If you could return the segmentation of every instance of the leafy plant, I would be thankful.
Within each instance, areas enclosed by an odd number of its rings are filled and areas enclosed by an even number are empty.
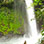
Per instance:
[[[22,19],[22,17],[21,12],[16,10],[10,9],[6,7],[2,7],[1,9],[0,7],[0,32],[2,32],[4,36],[5,35],[6,35],[10,33],[11,32],[14,34],[22,34],[20,33],[22,32],[18,31],[20,27],[24,28],[22,27],[24,23],[24,19]],[[22,30],[23,30],[23,29],[22,28]]]
[[[40,26],[43,28],[42,24],[43,26],[44,24],[44,9],[43,0],[34,0],[35,12],[36,19],[38,24],[41,23]]]
[[[37,44],[44,44],[44,2],[43,4],[44,1],[42,0],[34,0],[34,4],[33,2],[35,9],[34,7],[35,11],[35,14],[37,22],[40,26],[41,28],[41,32],[42,38],[40,38]]]

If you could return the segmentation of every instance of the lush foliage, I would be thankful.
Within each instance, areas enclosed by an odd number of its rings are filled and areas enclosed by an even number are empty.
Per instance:
[[[24,21],[23,17],[22,16],[22,12],[20,10],[14,9],[10,7],[10,8],[5,6],[1,6],[0,4],[0,34],[1,33],[4,35],[6,35],[10,33],[17,34],[22,34],[24,29],[23,27]],[[1,5],[4,1],[5,4],[8,3],[15,1],[13,0],[8,0],[10,1],[6,0],[0,0],[0,3]],[[4,4],[3,3],[3,5],[4,5]],[[11,4],[11,6],[12,6],[12,5]]]
[[[37,4],[42,5],[42,0],[34,0],[34,5],[36,6],[39,5]]]
[[[35,15],[37,20],[38,25],[40,23],[42,24],[40,25],[43,29],[44,27],[44,2],[43,4],[44,1],[42,0],[34,0],[35,11]]]
[[[6,4],[14,2],[14,0],[0,0],[0,6],[2,4]]]
[[[40,26],[41,28],[41,35],[44,36],[44,2],[43,4],[44,0],[34,0],[34,4],[33,2],[35,9],[35,14],[37,22]],[[38,44],[44,44],[44,37],[43,37],[39,40]]]
[[[43,9],[44,8],[44,5],[43,5],[42,0],[35,0],[34,3],[36,3],[34,4],[35,5],[35,14],[36,14],[37,21],[40,22],[41,20],[44,21],[44,10]],[[40,3],[40,4],[39,4]],[[36,4],[36,5],[35,4]]]

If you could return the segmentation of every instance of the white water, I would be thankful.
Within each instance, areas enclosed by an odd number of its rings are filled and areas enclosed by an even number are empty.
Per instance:
[[[31,5],[33,2],[33,0],[25,0],[26,4],[26,9],[27,13],[28,23],[30,27],[29,31],[32,31],[31,32],[32,36],[30,36],[31,37],[26,39],[27,43],[28,44],[35,44],[41,36],[41,34],[38,34],[37,29],[36,21],[34,11],[34,7],[31,6]],[[35,19],[33,20],[31,22],[31,19]],[[29,32],[28,31],[28,33],[29,36]]]
[[[27,13],[28,23],[30,25],[30,29],[32,36],[37,36],[38,35],[37,30],[36,21],[34,12],[34,8],[30,5],[34,2],[31,0],[25,0],[27,8],[26,6]],[[33,20],[31,22],[31,19],[35,19]],[[29,7],[30,7],[30,8],[29,9]]]
[[[28,21],[29,27],[30,25],[29,31],[31,31],[32,36],[29,36],[31,37],[26,39],[27,43],[28,44],[34,44],[39,40],[37,39],[41,38],[41,34],[38,34],[37,29],[36,21],[34,11],[34,7],[31,6],[31,5],[33,2],[33,0],[25,0],[26,4],[26,8]],[[35,19],[33,20],[31,22],[31,19]],[[29,34],[31,32],[28,32],[28,36]]]

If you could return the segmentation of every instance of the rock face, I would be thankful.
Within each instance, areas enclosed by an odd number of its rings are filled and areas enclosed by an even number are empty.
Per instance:
[[[24,34],[24,21],[26,20],[23,20],[27,17],[26,16],[25,3],[23,0],[0,0],[0,31],[3,35],[14,34],[21,34],[19,35]]]

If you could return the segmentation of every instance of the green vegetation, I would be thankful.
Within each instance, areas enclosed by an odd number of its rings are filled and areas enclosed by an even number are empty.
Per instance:
[[[42,0],[34,0],[34,3],[33,3],[36,7],[38,5],[42,5]]]
[[[35,6],[35,14],[36,14],[36,18],[38,23],[40,23],[40,21],[44,22],[44,10],[42,11],[42,9],[44,8],[43,3],[42,3],[42,0],[36,0],[34,1],[35,4],[34,5]],[[40,3],[40,4],[39,4]],[[36,5],[35,5],[36,4]]]
[[[35,12],[36,19],[38,24],[40,24],[42,30],[43,28],[44,30],[44,4],[43,6],[44,2],[43,4],[44,1],[42,0],[34,0]]]
[[[44,44],[44,2],[43,4],[44,0],[34,0],[34,4],[33,2],[35,9],[34,7],[35,11],[35,14],[37,22],[41,28],[41,33],[42,37],[37,44]]]
[[[0,0],[0,5],[5,4],[9,4],[15,1],[13,0]]]
[[[17,34],[23,34],[24,30],[23,32],[24,28],[23,27],[24,23],[24,20],[22,16],[22,12],[20,10],[14,9],[10,7],[11,8],[4,6],[3,6],[2,6],[0,5],[0,31],[3,35],[6,35],[10,33]],[[10,3],[15,1],[13,0],[8,0],[10,1],[6,0],[0,0],[0,4],[1,4],[3,3],[3,5],[4,5],[5,2],[5,4]],[[8,6],[9,6],[9,5],[8,4]],[[11,4],[11,6],[12,6],[12,5]]]

